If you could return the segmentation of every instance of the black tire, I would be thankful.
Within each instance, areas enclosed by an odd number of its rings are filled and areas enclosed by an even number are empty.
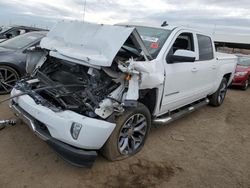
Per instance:
[[[16,82],[16,81],[20,79],[20,76],[16,70],[11,67],[3,65],[0,65],[0,95],[4,95],[10,93],[10,92],[15,84]]]
[[[219,106],[222,104],[225,98],[227,91],[227,86],[228,82],[226,78],[223,78],[219,87],[217,91],[209,97],[209,104],[212,106],[218,107]]]
[[[134,108],[128,108],[120,115],[116,117],[115,118],[116,127],[107,141],[101,150],[102,155],[107,159],[111,161],[120,160],[127,158],[133,155],[134,155],[141,150],[147,138],[150,129],[151,123],[151,115],[147,107],[139,102],[138,107]],[[144,135],[135,130],[139,128],[137,127],[142,127],[146,122],[146,126],[143,129]],[[143,122],[139,123],[136,126],[135,120],[136,118],[139,122],[143,120]],[[133,145],[134,146],[134,150],[130,149],[129,151],[129,147]],[[130,121],[132,127],[128,128],[128,125]],[[141,135],[141,142],[135,143],[139,141]],[[136,142],[135,136],[136,137],[138,137]],[[143,117],[145,117],[145,121],[144,122]],[[132,130],[133,133],[130,132],[131,128]],[[138,148],[135,149],[136,144]],[[120,150],[124,147],[124,150]],[[128,137],[133,137],[133,140],[132,138]],[[124,141],[127,140],[127,142]]]
[[[246,80],[244,86],[243,85],[242,90],[247,90],[249,85],[249,80]]]

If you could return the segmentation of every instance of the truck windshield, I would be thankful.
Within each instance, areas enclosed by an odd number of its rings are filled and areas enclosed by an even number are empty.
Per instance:
[[[167,39],[171,33],[171,30],[163,29],[148,27],[139,26],[135,26],[135,27],[139,33],[143,41],[145,46],[150,54],[153,58],[156,58],[162,47]]]
[[[238,64],[238,65],[245,66],[250,66],[250,57],[240,57],[239,55]]]
[[[41,39],[43,36],[43,34],[37,33],[26,33],[28,34],[24,34],[13,38],[8,40],[1,43],[0,42],[0,47],[11,49],[21,49],[31,44],[39,39]]]

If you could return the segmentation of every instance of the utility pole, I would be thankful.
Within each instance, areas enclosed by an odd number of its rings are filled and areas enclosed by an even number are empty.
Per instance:
[[[84,23],[86,9],[86,0],[84,0],[83,9],[83,21]]]
[[[217,25],[215,23],[213,31],[213,36],[215,34],[217,27],[216,29]]]

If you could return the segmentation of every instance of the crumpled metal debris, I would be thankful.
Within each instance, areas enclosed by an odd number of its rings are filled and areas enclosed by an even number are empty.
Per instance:
[[[171,138],[176,141],[184,142],[185,140],[185,138],[181,135],[171,135]]]
[[[6,126],[14,126],[16,124],[16,120],[0,120],[0,130],[4,129]]]

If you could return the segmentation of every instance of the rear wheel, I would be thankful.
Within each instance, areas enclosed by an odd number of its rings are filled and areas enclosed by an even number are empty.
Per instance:
[[[20,79],[20,77],[17,71],[14,69],[8,66],[2,65],[0,65],[0,93],[1,95],[9,93],[13,87],[15,85],[16,81]]]
[[[209,104],[213,106],[220,106],[223,102],[225,98],[227,91],[227,85],[228,83],[226,78],[223,78],[220,85],[218,89],[214,94],[209,97],[210,101]]]
[[[130,108],[126,109],[124,113],[116,118],[116,126],[113,132],[110,137],[105,144],[101,151],[104,157],[111,161],[124,159],[133,155],[140,151],[144,144],[148,135],[150,129],[151,121],[151,116],[149,111],[143,104],[139,104],[137,108]]]

